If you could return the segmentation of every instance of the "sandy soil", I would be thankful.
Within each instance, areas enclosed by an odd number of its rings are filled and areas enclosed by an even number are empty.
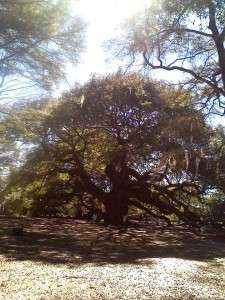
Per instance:
[[[192,233],[188,229],[176,227],[168,229],[149,225],[138,225],[125,229],[121,229],[62,219],[14,219],[0,218],[0,299],[12,300],[23,299],[64,299],[91,300],[148,299],[211,299],[220,300],[225,299],[225,237],[222,233],[200,234]],[[11,227],[22,225],[26,228],[24,235],[20,237],[11,236]]]

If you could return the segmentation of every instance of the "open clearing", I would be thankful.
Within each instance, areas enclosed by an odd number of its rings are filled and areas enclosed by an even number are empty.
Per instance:
[[[147,225],[139,225],[120,230],[115,228],[96,225],[85,222],[65,219],[27,219],[23,220],[26,230],[23,237],[15,237],[10,234],[10,228],[21,221],[17,219],[0,218],[0,299],[16,300],[21,299],[49,299],[64,299],[91,300],[100,299],[104,300],[135,299],[211,299],[220,300],[225,299],[225,236],[212,234],[195,234],[184,228],[163,228]]]

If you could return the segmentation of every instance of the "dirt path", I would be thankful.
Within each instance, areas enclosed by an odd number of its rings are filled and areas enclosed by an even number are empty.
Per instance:
[[[10,235],[10,228],[20,221],[16,220],[0,218],[0,299],[16,300],[21,299],[76,299],[88,300],[103,299],[112,300],[127,299],[131,300],[136,299],[211,299],[220,300],[225,299],[225,239],[211,235],[197,235],[184,229],[174,228],[170,229],[147,226],[132,227],[125,230],[119,230],[115,228],[99,226],[71,220],[51,219],[25,219],[25,225],[26,231],[23,237],[14,237]]]

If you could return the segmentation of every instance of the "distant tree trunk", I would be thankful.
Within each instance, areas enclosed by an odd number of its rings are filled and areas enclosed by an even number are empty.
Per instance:
[[[123,225],[125,222],[125,218],[128,212],[128,199],[125,192],[124,192],[120,190],[112,192],[112,193],[110,197],[105,203],[105,213],[104,220],[106,224],[113,225]]]

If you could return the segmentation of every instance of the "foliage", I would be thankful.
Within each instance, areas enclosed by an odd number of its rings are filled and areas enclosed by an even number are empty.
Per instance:
[[[15,93],[20,93],[22,87],[31,88],[37,87],[48,91],[57,81],[62,79],[65,74],[63,72],[65,65],[69,62],[77,62],[80,52],[83,48],[83,41],[84,25],[80,19],[71,15],[70,0],[53,1],[53,0],[48,1],[44,0],[40,1],[9,0],[5,1],[0,1],[0,17],[1,21],[0,34],[1,39],[0,46],[1,57],[0,62],[0,82],[1,100],[8,100],[8,93],[13,92],[16,99]]]
[[[189,93],[166,87],[163,83],[151,81],[147,78],[134,74],[125,75],[117,74],[103,78],[93,78],[82,87],[76,88],[63,96],[59,102],[50,102],[39,107],[31,104],[24,110],[19,111],[20,120],[24,120],[24,125],[20,127],[13,126],[7,131],[8,138],[16,139],[36,146],[31,148],[19,170],[12,174],[5,192],[13,187],[23,187],[24,194],[28,197],[33,199],[34,211],[46,211],[53,214],[60,214],[61,209],[74,202],[78,203],[93,213],[101,214],[105,221],[112,224],[122,223],[128,213],[128,209],[134,207],[145,211],[153,217],[162,219],[169,224],[171,219],[179,219],[184,222],[194,224],[200,220],[197,212],[198,202],[204,190],[206,164],[205,159],[202,155],[202,148],[208,146],[210,128],[205,124],[203,115],[194,109],[190,99]],[[196,165],[197,158],[201,160],[202,165]],[[51,107],[47,110],[42,110],[41,107]],[[186,155],[188,150],[188,162]]]
[[[130,66],[136,62],[141,63],[147,69],[171,71],[175,71],[180,72],[184,75],[183,80],[179,78],[179,83],[188,86],[196,98],[197,105],[211,113],[215,113],[224,115],[225,109],[225,50],[224,46],[225,30],[225,10],[224,1],[217,1],[209,0],[205,1],[193,0],[189,1],[183,0],[162,0],[158,1],[153,1],[150,7],[143,13],[129,20],[124,27],[124,34],[117,39],[111,40],[110,47],[114,46],[115,53],[120,57],[129,57],[128,65]]]

